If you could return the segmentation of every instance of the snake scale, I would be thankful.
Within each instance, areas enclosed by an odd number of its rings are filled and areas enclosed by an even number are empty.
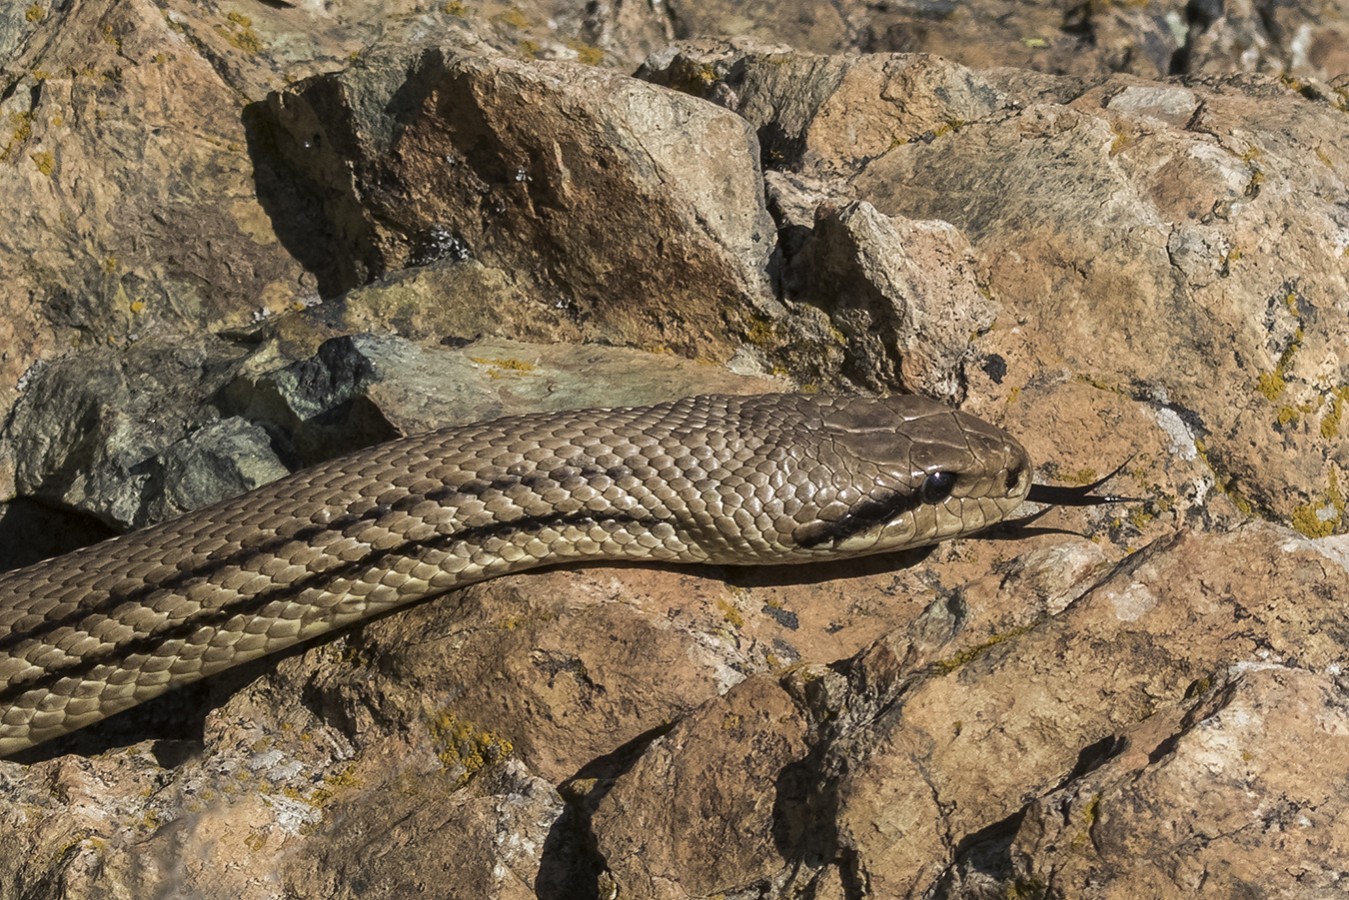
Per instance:
[[[1027,453],[1010,435],[979,419],[916,396],[869,398],[773,394],[745,397],[706,395],[648,407],[523,415],[406,437],[304,470],[242,495],[140,531],[0,575],[0,755],[7,755],[77,729],[187,683],[383,612],[481,580],[546,564],[582,560],[678,561],[723,564],[785,564],[901,550],[975,532],[1008,519],[1023,500],[1036,498]]]

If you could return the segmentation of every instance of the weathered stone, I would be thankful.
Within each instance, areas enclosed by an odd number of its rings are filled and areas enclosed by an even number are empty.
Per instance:
[[[1325,137],[1346,132],[1342,114],[1329,98],[1306,99],[1278,80],[1245,78],[1158,86],[1119,76],[1077,92],[1067,104],[1033,84],[1034,96],[1016,96],[1025,83],[992,72],[977,77],[986,87],[957,92],[954,97],[987,98],[977,117],[951,116],[947,91],[889,81],[883,104],[905,111],[911,94],[918,108],[949,117],[950,126],[921,136],[903,132],[880,155],[858,158],[848,135],[875,119],[876,86],[838,73],[885,68],[879,60],[852,67],[805,55],[728,44],[689,44],[661,73],[685,71],[702,64],[712,72],[709,95],[722,83],[734,92],[734,106],[753,116],[762,133],[808,134],[810,152],[788,160],[804,174],[820,180],[841,167],[850,172],[847,190],[888,216],[951,222],[971,244],[1002,317],[974,346],[1006,373],[992,393],[1009,400],[1023,394],[1037,414],[1062,405],[1053,395],[1074,379],[1183,412],[1234,518],[1254,510],[1317,535],[1349,528],[1337,474],[1330,470],[1341,444],[1349,320],[1341,313],[1349,287],[1340,263],[1344,216],[1332,200],[1345,190],[1336,144]],[[949,63],[929,63],[940,85],[970,85]],[[824,118],[800,110],[840,110],[838,124],[817,128]],[[1118,457],[1124,459],[1136,434],[1121,435]],[[774,67],[797,73],[795,88]]]
[[[1219,75],[1235,72],[1257,72],[1287,76],[1293,79],[1335,79],[1349,72],[1349,29],[1346,25],[1346,5],[1336,0],[1292,5],[1268,4],[1246,0],[1235,0],[1212,8],[1208,3],[1197,8],[1200,12],[1185,60],[1185,72]]]
[[[527,0],[506,11],[451,2],[43,2],[0,11],[5,70],[0,175],[15,215],[0,257],[0,378],[23,376],[0,454],[3,551],[15,562],[198,504],[281,472],[398,433],[526,410],[651,402],[704,391],[767,390],[784,382],[727,373],[776,371],[810,387],[907,385],[955,398],[1023,439],[1043,481],[1087,483],[1133,455],[1109,487],[1144,503],[1051,513],[1031,526],[887,558],[787,569],[584,567],[493,580],[236,671],[0,764],[0,895],[191,896],[792,897],[1238,894],[1320,897],[1343,889],[1345,730],[1340,699],[1349,544],[1249,522],[1252,511],[1317,535],[1346,530],[1344,244],[1343,10],[1333,1],[1301,5],[968,3],[638,4]],[[820,55],[738,39],[659,45],[709,29],[820,50],[935,50],[943,54]],[[652,50],[642,82],[575,63],[630,67]]]
[[[1220,3],[1150,0],[1146,2],[1064,5],[1045,1],[983,0],[958,3],[898,4],[881,7],[856,0],[809,0],[792,6],[789,14],[777,4],[744,5],[724,2],[685,3],[671,0],[675,38],[692,39],[716,36],[784,43],[800,50],[824,54],[847,51],[932,53],[975,68],[1002,67],[1095,78],[1118,72],[1153,78],[1190,73],[1259,72],[1329,80],[1349,71],[1345,5],[1339,0],[1294,4],[1273,4],[1251,0]]]
[[[763,206],[756,142],[743,120],[717,107],[624,77],[570,64],[527,64],[430,49],[410,61],[394,51],[366,66],[311,80],[271,99],[270,108],[286,159],[297,177],[311,184],[333,234],[335,268],[319,277],[325,293],[334,293],[419,260],[428,246],[444,247],[505,270],[553,299],[585,336],[638,346],[672,346],[686,354],[729,358],[729,342],[778,308],[767,295],[765,271],[773,230]]]
[[[1317,786],[1311,773],[1342,771],[1349,761],[1337,686],[1321,672],[1343,653],[1348,634],[1338,623],[1339,595],[1324,590],[1320,566],[1331,565],[1342,580],[1348,558],[1330,542],[1314,542],[1266,526],[1220,536],[1185,536],[1155,545],[1100,577],[1086,594],[1066,607],[1016,610],[1021,582],[1047,558],[1005,583],[971,582],[957,602],[942,602],[835,671],[803,667],[785,678],[791,703],[771,679],[755,678],[705,706],[651,746],[601,799],[594,819],[615,878],[637,897],[686,897],[758,887],[780,896],[838,866],[844,883],[865,884],[876,896],[966,896],[960,891],[1048,883],[1065,864],[1075,884],[1114,882],[1121,897],[1143,885],[1165,897],[1185,895],[1206,865],[1235,890],[1294,868],[1322,887],[1338,883],[1337,870],[1322,864],[1341,838],[1331,820],[1345,801],[1333,786]],[[676,854],[686,837],[672,823],[700,820],[684,803],[705,811],[731,768],[745,774],[738,797],[720,801],[715,819],[745,836],[731,851],[712,841]],[[1254,749],[1277,731],[1288,749],[1266,762]],[[1185,849],[1185,833],[1217,843],[1202,860]],[[1267,831],[1272,818],[1307,835],[1293,843]],[[1073,849],[1084,826],[1095,836],[1090,855]],[[1207,783],[1215,764],[1232,772],[1217,788]],[[1231,666],[1234,676],[1213,689],[1211,674]],[[772,822],[772,849],[757,836]],[[759,719],[742,709],[749,695]]]
[[[524,4],[517,14],[493,17],[457,3],[428,4],[414,0],[282,4],[217,2],[213,0],[100,0],[65,5],[38,0],[0,8],[0,56],[7,74],[0,109],[0,187],[12,212],[0,258],[0,410],[7,411],[18,395],[13,386],[32,365],[78,347],[126,344],[144,336],[241,326],[257,315],[283,310],[318,287],[312,272],[325,266],[319,220],[297,215],[296,187],[277,174],[271,136],[250,107],[287,83],[353,63],[377,38],[410,46],[422,35],[434,34],[441,45],[614,62],[630,68],[664,38],[659,16],[568,12],[566,3]],[[644,42],[630,48],[615,43],[639,34]],[[615,49],[590,45],[589,36]]]
[[[636,764],[605,791],[589,823],[597,836],[597,847],[621,895],[636,898],[678,898],[744,891],[766,892],[779,879],[780,847],[800,842],[801,832],[812,824],[786,812],[792,793],[807,788],[806,783],[793,783],[791,772],[807,753],[807,722],[774,677],[750,678],[682,720],[671,732],[652,741]],[[665,803],[648,802],[659,796]]]
[[[235,416],[203,426],[164,450],[158,457],[160,471],[151,477],[143,519],[147,521],[159,521],[237,495],[288,474],[288,470],[274,453],[267,431]]]
[[[219,418],[206,402],[223,382],[243,351],[219,340],[203,339],[173,343],[146,340],[125,351],[96,349],[53,362],[34,371],[4,432],[6,454],[15,461],[13,490],[17,495],[82,513],[118,530],[149,523],[153,504],[161,515],[174,511],[173,504],[164,505],[163,490],[178,491],[153,477],[163,464],[158,456],[193,431]]]
[[[536,890],[567,888],[569,874],[553,865],[542,867],[550,834],[564,811],[562,799],[550,783],[531,774],[521,763],[509,761],[462,785],[442,771],[404,775],[336,802],[304,852],[277,861],[283,866],[274,881],[292,891],[338,898],[396,898],[442,892],[448,884],[465,896],[519,900],[538,897]],[[208,888],[212,882],[203,876],[198,882]]]
[[[238,98],[205,57],[186,47],[158,3],[98,1],[58,11],[46,3],[11,4],[30,30],[16,56],[7,56],[5,100],[0,101],[0,189],[12,210],[0,259],[0,341],[8,351],[0,364],[0,408],[9,409],[15,398],[12,385],[33,363],[75,346],[122,345],[148,334],[246,323],[257,309],[291,293],[303,271],[278,240],[257,197]]]
[[[813,56],[787,47],[762,45],[746,41],[702,41],[676,45],[649,60],[638,73],[641,77],[723,103],[756,125],[768,168],[841,174],[908,141],[929,140],[966,122],[983,119],[1006,107],[1010,100],[978,73],[944,59],[916,54],[852,56]]]
[[[1117,737],[1112,754],[1098,768],[1030,804],[1010,846],[1011,873],[1000,886],[1007,890],[1052,884],[1061,895],[1192,897],[1199,893],[1227,896],[1329,896],[1344,892],[1348,876],[1343,861],[1349,853],[1349,832],[1340,813],[1349,806],[1344,779],[1323,776],[1349,769],[1349,721],[1339,677],[1271,663],[1244,661],[1221,672],[1187,704],[1147,719]]]
[[[788,297],[826,309],[834,326],[846,337],[849,345],[843,373],[856,383],[874,390],[896,389],[930,396],[955,405],[964,397],[964,364],[974,357],[972,339],[992,325],[996,309],[979,285],[976,262],[968,244],[954,227],[942,221],[917,222],[883,215],[863,200],[840,209],[820,206],[813,231],[791,260],[783,280],[793,289]]]

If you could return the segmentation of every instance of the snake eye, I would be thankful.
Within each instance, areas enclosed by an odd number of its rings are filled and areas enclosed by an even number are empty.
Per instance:
[[[945,471],[936,471],[928,475],[922,484],[920,490],[923,501],[927,503],[938,503],[949,497],[956,483],[956,473]]]

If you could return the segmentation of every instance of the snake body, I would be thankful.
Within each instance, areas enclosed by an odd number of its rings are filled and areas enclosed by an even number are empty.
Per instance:
[[[1006,433],[972,416],[912,395],[878,399],[777,394],[747,397],[704,396],[648,407],[517,416],[403,438],[293,474],[262,488],[146,529],[0,576],[0,756],[70,732],[190,682],[377,614],[481,580],[546,564],[580,560],[650,560],[734,564],[783,564],[899,550],[974,532],[1008,518],[1030,491],[1031,467],[1024,449]]]

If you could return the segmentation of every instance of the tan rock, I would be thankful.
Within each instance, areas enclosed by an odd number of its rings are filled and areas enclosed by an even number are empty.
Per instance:
[[[946,13],[864,5],[521,4],[506,11],[463,4],[104,2],[0,10],[11,89],[0,105],[17,149],[0,167],[16,215],[0,264],[5,373],[27,372],[0,451],[6,543],[34,553],[96,516],[122,526],[190,506],[274,471],[402,431],[526,409],[647,402],[703,391],[761,390],[770,368],[816,386],[920,386],[1004,424],[1026,442],[1042,480],[1082,484],[1136,454],[1111,487],[1148,503],[1054,513],[1029,528],[890,557],[793,569],[587,567],[521,575],[469,588],[221,678],[0,765],[0,895],[267,897],[855,897],[1241,893],[1310,898],[1341,890],[1346,725],[1339,702],[1349,544],[1252,521],[1252,511],[1316,534],[1345,531],[1346,395],[1342,99],[1332,86],[1343,15],[1333,3],[1257,12],[1249,3],[1056,6],[975,2]],[[577,63],[620,65],[701,28],[833,49],[942,49],[963,62],[1041,67],[979,71],[934,55],[820,55],[740,41],[695,41],[652,56],[639,81]],[[1175,66],[1211,73],[1195,80],[1147,81]],[[28,372],[79,337],[78,353]],[[1224,77],[1236,68],[1288,77]]]
[[[947,62],[905,57],[848,63],[744,44],[687,44],[657,76],[707,67],[711,80],[700,92],[710,96],[724,83],[733,103],[768,133],[792,136],[788,144],[809,148],[783,164],[826,184],[841,168],[852,174],[845,184],[835,177],[827,191],[864,201],[886,216],[949,222],[968,240],[1001,316],[976,344],[990,374],[975,393],[1025,403],[1012,430],[1033,436],[1048,414],[1075,406],[1075,381],[1146,403],[1180,418],[1199,463],[1187,459],[1172,481],[1193,481],[1204,468],[1229,521],[1254,510],[1316,536],[1346,528],[1340,465],[1348,330],[1339,299],[1349,288],[1339,264],[1344,230],[1334,198],[1344,192],[1340,162],[1325,137],[1344,130],[1341,112],[1327,94],[1308,99],[1276,79],[1243,79],[1162,85],[1121,76],[1056,97],[1046,83],[995,70],[975,75]],[[926,133],[901,130],[879,155],[858,156],[852,142],[890,109],[891,120],[909,113],[911,98],[922,122],[947,123]],[[1153,428],[1128,419],[1124,431],[1110,433],[1109,454],[1124,460],[1132,446],[1162,439]],[[880,90],[862,72],[900,73]],[[778,195],[788,194],[786,179],[776,180]],[[1175,420],[1165,436],[1175,443]]]
[[[930,53],[976,68],[1003,67],[1092,78],[1119,72],[1157,79],[1184,74],[1226,74],[1235,72],[1288,73],[1294,78],[1330,80],[1347,72],[1345,6],[1337,0],[1270,7],[1250,0],[1232,0],[1222,3],[1186,3],[1181,0],[1064,5],[1043,1],[977,0],[955,4],[897,4],[878,6],[855,0],[810,0],[787,7],[776,2],[751,6],[722,2],[692,3],[670,0],[674,37],[685,39],[720,37],[782,43],[812,53]]]
[[[983,119],[1005,106],[1010,100],[982,75],[946,59],[918,54],[886,54],[855,56],[816,56],[785,46],[742,41],[703,41],[680,43],[649,60],[638,73],[641,77],[723,103],[757,126],[769,168],[843,174],[907,141],[924,139],[951,129],[955,123]]]
[[[1119,737],[1118,752],[1093,771],[1030,805],[1010,848],[1013,884],[1052,886],[1064,895],[1187,897],[1196,895],[1330,896],[1343,890],[1342,860],[1349,848],[1341,812],[1349,801],[1340,778],[1324,778],[1326,773],[1349,770],[1349,729],[1337,677],[1269,663],[1246,662],[1220,672],[1186,704],[1145,720]]]
[[[444,892],[448,886],[464,896],[518,900],[537,897],[536,889],[567,890],[566,875],[553,865],[540,870],[552,829],[563,812],[562,799],[550,783],[530,774],[524,766],[512,760],[463,786],[439,771],[402,777],[335,804],[305,848],[279,861],[284,868],[275,880],[279,888],[308,895],[341,898],[395,898]]]
[[[223,84],[208,60],[187,47],[157,4],[135,1],[78,4],[58,14],[43,3],[14,6],[39,10],[20,54],[5,61],[11,87],[0,107],[0,189],[12,211],[0,260],[0,341],[8,351],[0,364],[0,408],[12,406],[17,380],[36,360],[55,356],[75,346],[123,345],[138,336],[187,327],[217,328],[245,323],[269,295],[291,293],[303,270],[279,242],[256,195],[247,135],[240,119],[240,97]]]
[[[1332,632],[1340,599],[1324,590],[1323,566],[1344,579],[1344,551],[1265,526],[1221,536],[1183,535],[1133,555],[1056,615],[1015,608],[1051,558],[1042,558],[999,586],[975,580],[959,602],[942,601],[838,670],[805,667],[785,677],[792,705],[762,676],[707,704],[651,748],[599,801],[595,817],[616,881],[637,896],[684,897],[770,886],[775,897],[839,867],[838,877],[878,896],[927,896],[935,889],[988,891],[991,876],[1011,885],[1093,884],[1114,878],[1120,897],[1152,885],[1164,896],[1192,891],[1202,870],[1236,888],[1273,878],[1289,896],[1308,896],[1284,862],[1324,886],[1332,876],[1319,861],[1334,853],[1334,815],[1344,800],[1312,772],[1338,772],[1346,765],[1342,718],[1328,674],[1342,650]],[[709,802],[746,837],[732,847],[714,840],[675,854],[683,833],[670,823],[697,821]],[[721,773],[734,765],[747,775],[740,807],[722,798]],[[714,739],[715,725],[758,721],[758,734]],[[1255,748],[1276,730],[1289,747],[1262,764]],[[774,825],[776,864],[756,836],[767,820]],[[1185,843],[1206,836],[1216,847],[1197,860]],[[1306,836],[1292,843],[1267,828],[1275,821]],[[767,718],[755,720],[742,709],[750,695]],[[1231,780],[1210,784],[1215,765],[1231,769]],[[1088,850],[1076,849],[1083,826],[1093,835]],[[1213,689],[1212,671],[1235,673]],[[771,820],[753,811],[772,806]],[[1059,882],[1061,866],[1075,881]]]
[[[863,200],[839,209],[821,205],[810,240],[806,240],[793,258],[787,279],[798,273],[792,299],[822,307],[849,343],[843,373],[854,382],[873,390],[897,389],[926,395],[954,404],[962,400],[965,364],[975,357],[971,339],[991,325],[997,312],[978,282],[978,265],[968,244],[956,229],[942,221],[919,222],[885,216]]]
[[[769,676],[747,680],[681,721],[670,733],[652,741],[636,765],[603,794],[590,821],[597,834],[598,846],[620,895],[638,898],[680,898],[777,887],[782,842],[797,843],[810,822],[784,815],[786,804],[809,786],[791,775],[808,751],[805,722],[791,697]]]
[[[709,103],[581,65],[524,63],[428,50],[409,68],[402,47],[364,67],[315,79],[269,101],[288,164],[324,198],[324,214],[339,246],[326,294],[350,288],[408,264],[466,255],[508,272],[556,306],[584,337],[726,359],[756,318],[775,317],[780,311],[767,292],[765,268],[773,229],[763,205],[755,139],[744,120]],[[371,193],[365,184],[387,186]]]

